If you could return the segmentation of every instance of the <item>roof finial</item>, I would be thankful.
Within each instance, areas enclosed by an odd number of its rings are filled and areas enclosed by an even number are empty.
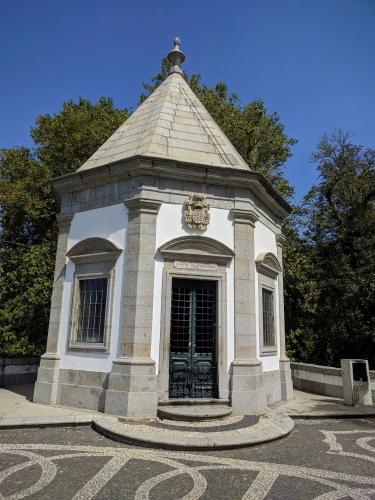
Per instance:
[[[180,66],[184,61],[185,57],[184,53],[180,50],[181,41],[177,36],[174,40],[174,48],[168,55],[168,60],[169,60],[171,64],[171,68],[170,69],[169,74],[178,73],[182,75],[183,72]]]

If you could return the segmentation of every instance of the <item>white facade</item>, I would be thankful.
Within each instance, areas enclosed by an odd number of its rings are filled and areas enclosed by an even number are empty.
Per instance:
[[[261,319],[260,314],[260,304],[258,280],[259,280],[259,274],[256,270],[255,302],[255,306],[257,318],[256,324],[257,332],[257,357],[262,360],[263,372],[275,370],[279,369],[280,347],[280,332],[279,309],[279,287],[275,286],[276,316],[275,320],[277,349],[277,355],[271,356],[264,356],[260,357],[260,323]],[[255,227],[254,241],[255,257],[264,252],[269,252],[277,256],[277,251],[276,238],[274,232],[261,222],[257,220]]]
[[[61,359],[61,368],[92,371],[110,372],[113,360],[117,356],[120,325],[121,302],[123,283],[125,253],[123,251],[116,263],[115,273],[114,298],[112,306],[111,324],[110,353],[88,351],[88,352],[69,350],[68,347],[73,289],[74,267],[73,262],[67,258],[66,276],[65,278],[59,340],[59,352]],[[117,204],[112,206],[76,213],[72,221],[68,241],[68,250],[77,243],[88,238],[97,237],[107,239],[123,250],[125,249],[127,220],[127,208],[122,204]]]
[[[127,208],[121,203],[112,206],[76,213],[72,221],[68,241],[68,250],[77,243],[88,238],[97,237],[108,239],[123,251],[116,263],[115,275],[114,298],[112,306],[110,348],[108,353],[73,351],[68,349],[69,330],[73,289],[74,263],[67,257],[66,277],[65,279],[59,341],[59,347],[62,369],[73,369],[90,371],[111,372],[112,362],[117,357],[121,315],[121,301],[124,283],[124,265],[126,246]],[[187,229],[183,223],[183,205],[163,203],[160,208],[157,218],[156,229],[156,249],[173,239],[193,234],[200,235],[201,231]],[[160,343],[161,306],[163,263],[162,257],[156,254],[155,261],[154,296],[152,331],[151,358],[156,361],[156,369],[158,370]],[[210,224],[204,234],[234,250],[233,222],[230,218],[229,210],[212,208]],[[234,266],[233,260],[227,268],[227,362],[228,372],[234,357]],[[273,356],[260,356],[259,337],[260,308],[258,293],[258,273],[256,270],[256,285],[255,292],[257,323],[257,353],[263,364],[263,371],[278,370],[280,346],[279,329],[278,286],[275,297],[277,314],[275,319],[277,338],[278,354]],[[255,238],[254,243],[256,256],[263,252],[277,253],[275,233],[259,220],[255,227]]]

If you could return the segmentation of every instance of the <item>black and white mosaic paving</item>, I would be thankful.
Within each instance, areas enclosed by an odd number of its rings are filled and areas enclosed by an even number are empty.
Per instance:
[[[297,421],[294,431],[284,439],[256,447],[212,452],[188,452],[155,450],[125,445],[109,440],[87,427],[4,430],[0,431],[0,499],[18,499],[23,498],[50,499],[58,496],[59,500],[68,499],[173,499],[182,498],[186,500],[203,499],[317,499],[321,500],[338,499],[375,499],[375,420],[370,419],[354,420],[331,420]]]

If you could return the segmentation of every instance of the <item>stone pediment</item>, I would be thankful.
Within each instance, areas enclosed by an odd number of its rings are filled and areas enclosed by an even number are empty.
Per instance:
[[[202,236],[186,236],[171,240],[160,247],[159,251],[165,260],[209,262],[224,265],[230,262],[234,255],[233,251],[225,245],[211,238]]]
[[[81,241],[75,244],[66,254],[73,262],[78,263],[99,261],[114,260],[118,257],[122,250],[120,249],[110,241],[106,239],[97,237],[93,237]]]
[[[279,273],[282,272],[282,268],[277,258],[273,253],[269,252],[262,252],[257,256],[256,261],[256,265],[258,272],[259,272],[272,278],[276,278]]]

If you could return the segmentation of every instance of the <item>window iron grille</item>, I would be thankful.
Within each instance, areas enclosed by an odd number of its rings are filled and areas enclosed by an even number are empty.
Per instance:
[[[263,321],[263,347],[275,347],[275,336],[274,313],[274,295],[272,291],[262,288],[262,299]]]
[[[105,320],[108,282],[108,278],[96,278],[94,279],[81,279],[78,281],[79,285],[79,292],[78,315],[76,341],[80,343],[103,343],[104,339]]]

